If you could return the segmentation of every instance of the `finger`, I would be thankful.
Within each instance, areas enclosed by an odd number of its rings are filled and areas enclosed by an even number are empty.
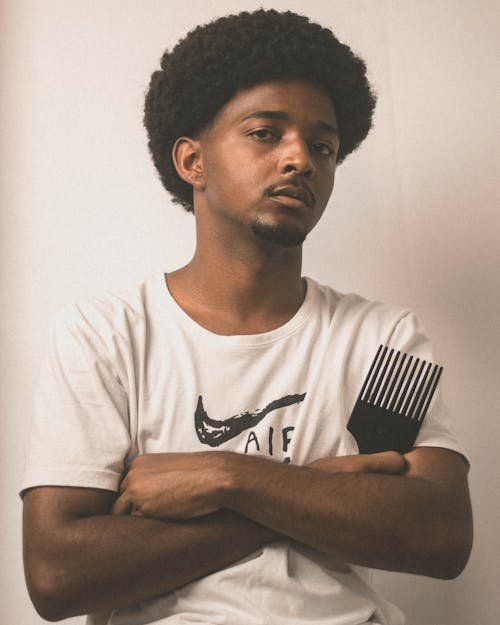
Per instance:
[[[120,483],[119,487],[120,493],[124,493],[126,490],[128,485],[129,479],[129,473],[127,473],[124,477]]]
[[[369,472],[393,474],[400,474],[405,473],[407,466],[404,457],[396,451],[389,451],[366,455],[367,469]]]
[[[116,500],[112,508],[112,515],[127,515],[131,513],[132,507],[132,503],[128,499],[128,498],[125,494],[121,494]]]
[[[327,457],[318,459],[306,465],[311,468],[314,468],[328,472],[361,472],[366,470],[365,467],[366,463],[365,456],[356,454],[352,455],[333,457]]]

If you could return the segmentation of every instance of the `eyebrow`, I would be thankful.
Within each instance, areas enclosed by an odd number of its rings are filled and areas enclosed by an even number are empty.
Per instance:
[[[289,115],[286,111],[272,110],[262,110],[260,111],[256,111],[244,117],[241,121],[242,122],[249,119],[258,118],[262,118],[282,120],[289,120]],[[339,134],[338,128],[322,120],[318,120],[316,125],[319,128],[327,132],[334,134],[338,136]]]

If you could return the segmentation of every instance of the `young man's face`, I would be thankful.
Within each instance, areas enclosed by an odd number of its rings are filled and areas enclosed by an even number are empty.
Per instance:
[[[300,245],[322,215],[333,188],[339,142],[336,116],[332,101],[323,90],[306,82],[296,80],[267,82],[237,93],[219,112],[212,123],[200,136],[205,183],[203,190],[195,190],[195,213],[199,208],[209,212],[210,227],[222,228],[231,236],[253,236],[284,246]]]

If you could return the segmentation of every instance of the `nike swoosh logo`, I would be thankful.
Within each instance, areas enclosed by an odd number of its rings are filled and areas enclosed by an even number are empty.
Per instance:
[[[209,417],[204,409],[202,395],[199,396],[195,414],[195,428],[200,442],[215,447],[235,437],[245,430],[258,424],[268,413],[277,409],[299,403],[304,400],[306,393],[301,394],[288,395],[273,401],[263,408],[254,412],[246,412],[232,416],[224,420],[215,420]]]

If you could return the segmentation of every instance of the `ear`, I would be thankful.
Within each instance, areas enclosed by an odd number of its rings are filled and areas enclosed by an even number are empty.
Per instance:
[[[176,140],[172,150],[172,158],[178,174],[183,180],[191,185],[195,188],[200,190],[204,188],[205,182],[203,172],[202,152],[200,142],[194,139],[187,137],[181,137]]]

